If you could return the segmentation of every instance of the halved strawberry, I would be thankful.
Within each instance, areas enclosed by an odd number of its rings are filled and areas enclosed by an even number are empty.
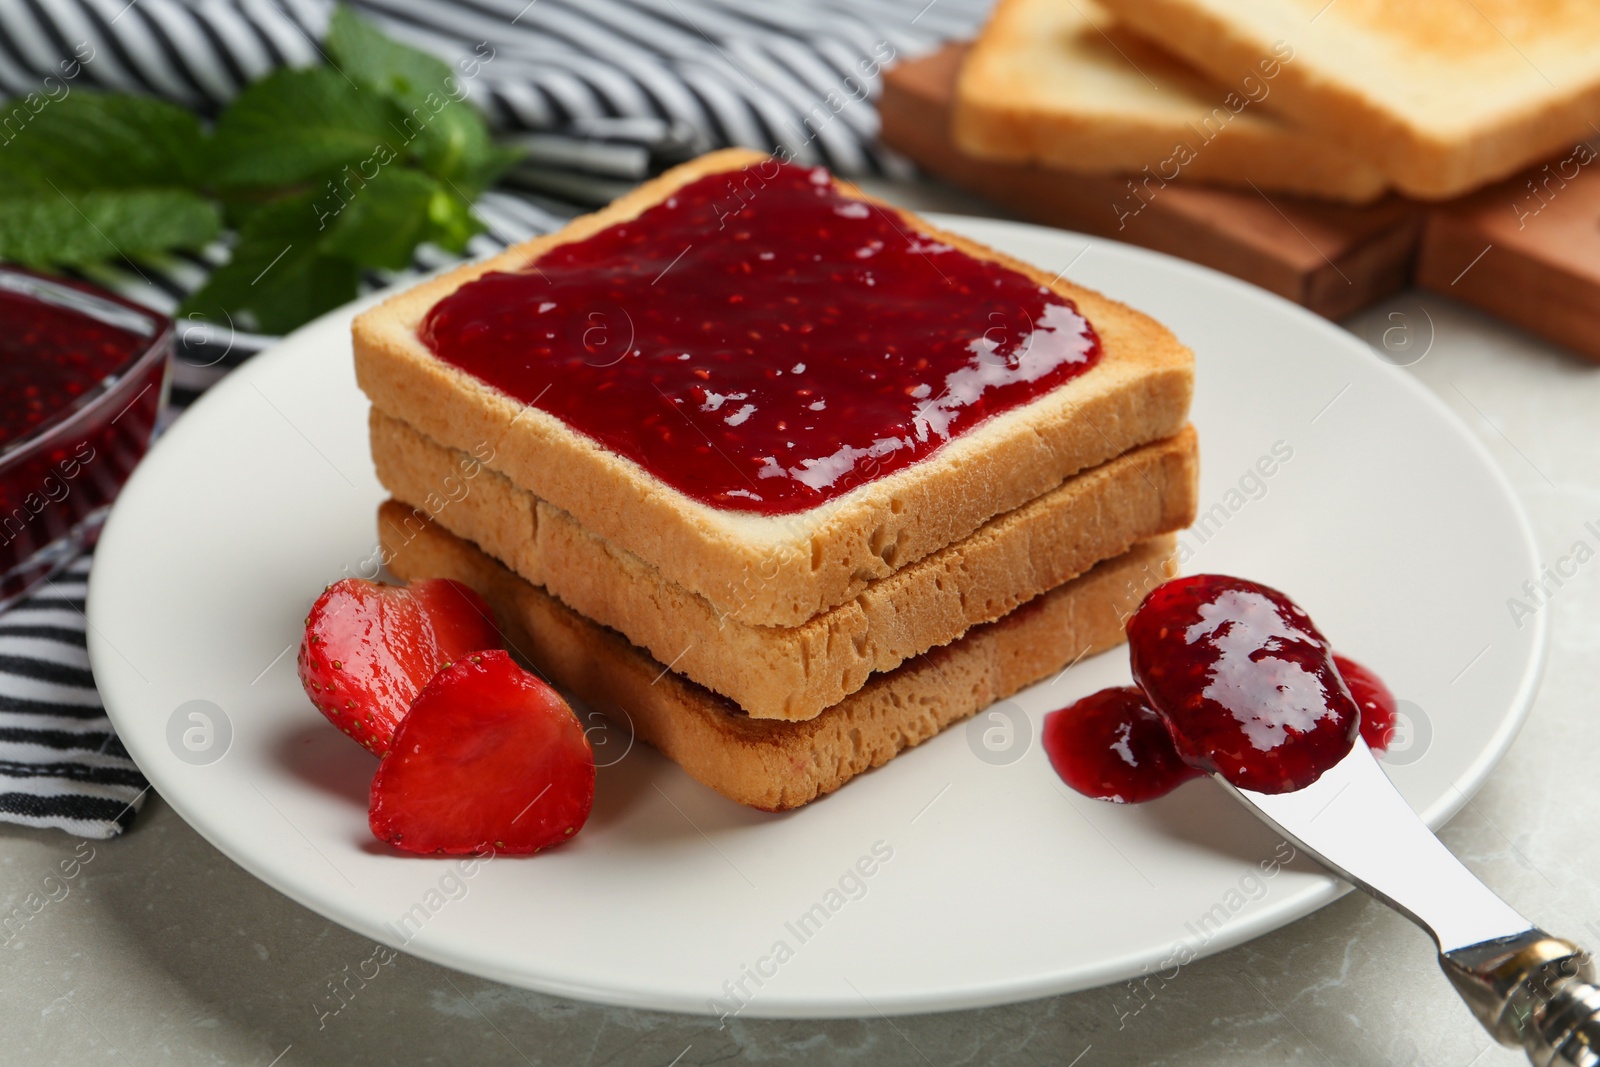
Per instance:
[[[358,579],[344,579],[326,588],[307,617],[298,659],[300,680],[313,704],[341,730],[381,757],[388,750],[392,733],[418,693],[440,667],[468,653],[501,646],[501,640],[491,610],[471,588],[449,579],[426,579],[404,586],[391,586]]]
[[[396,730],[391,747],[372,781],[368,823],[376,837],[404,850],[419,853],[530,853],[568,840],[583,826],[592,805],[595,781],[593,754],[580,722],[565,701],[547,684],[515,663],[506,652],[498,650],[469,655],[442,670],[425,686]]]

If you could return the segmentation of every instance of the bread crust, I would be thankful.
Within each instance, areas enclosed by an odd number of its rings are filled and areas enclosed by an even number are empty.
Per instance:
[[[1388,184],[1382,173],[1355,154],[1250,103],[1238,84],[1217,84],[1167,53],[1123,30],[1091,0],[1001,0],[961,67],[951,125],[952,138],[965,153],[990,161],[1035,163],[1083,173],[1148,172],[1161,179],[1213,181],[1360,203],[1380,198]],[[1230,96],[1240,103],[1237,110],[1226,105]]]
[[[1423,200],[1446,199],[1495,181],[1594,134],[1588,118],[1600,109],[1600,74],[1593,67],[1594,25],[1570,34],[1573,48],[1557,68],[1546,56],[1532,57],[1502,36],[1504,52],[1492,66],[1472,56],[1423,57],[1398,33],[1343,22],[1339,5],[1332,5],[1312,23],[1299,6],[1259,0],[1243,5],[1220,4],[1215,0],[1101,0],[1118,19],[1220,79],[1235,76],[1258,61],[1280,38],[1296,49],[1296,59],[1284,64],[1274,84],[1272,107],[1370,160],[1404,193]],[[1487,35],[1499,32],[1473,4],[1462,4],[1458,13]],[[1414,86],[1446,104],[1406,104],[1397,97],[1403,86]],[[1305,54],[1320,38],[1327,43],[1329,60],[1322,62]],[[1393,20],[1408,20],[1415,12],[1390,11]],[[1542,21],[1562,32],[1559,21],[1547,12]],[[1544,74],[1547,69],[1562,83],[1558,88]]]
[[[794,626],[855,596],[865,584],[959,540],[993,517],[1037,497],[1070,476],[1147,442],[1170,436],[1185,424],[1192,392],[1193,355],[1160,324],[1128,307],[884,205],[908,227],[979,258],[1007,265],[1074,301],[1100,335],[1105,353],[1093,368],[1034,402],[988,420],[945,445],[932,455],[807,512],[771,517],[721,511],[689,498],[545,412],[519,403],[435,358],[416,338],[415,327],[437,300],[487,271],[516,269],[562,242],[578,240],[641,213],[685,184],[718,172],[757,182],[764,154],[724,149],[680,166],[560,231],[431,279],[358,316],[352,329],[358,382],[377,406],[445,445],[470,453],[492,450],[490,466],[533,495],[574,516],[583,527],[655,565],[668,579],[720,605],[738,605],[741,619],[757,625]]]
[[[526,493],[492,470],[474,470],[474,458],[440,445],[374,408],[371,421],[372,451],[380,481],[396,499],[424,510],[441,527],[463,538],[578,612],[613,629],[687,677],[735,702],[753,718],[808,719],[865,685],[872,674],[893,669],[908,658],[949,642],[1146,539],[1184,528],[1193,521],[1197,505],[1198,448],[1192,427],[1080,473],[1044,495],[987,523],[972,535],[870,584],[854,598],[796,627],[752,626],[662,576],[658,569],[584,529],[575,519]],[[467,480],[464,493],[449,490],[451,480]]]
[[[572,611],[466,542],[422,519],[412,528],[413,509],[391,500],[380,507],[379,533],[392,571],[403,578],[449,577],[472,586],[492,605],[514,651],[546,676],[674,760],[697,780],[738,803],[769,811],[789,810],[818,798],[989,705],[1123,640],[1122,622],[1149,590],[1174,573],[1172,537],[1143,543],[1002,618],[884,675],[814,718],[797,723],[752,719],[730,703],[661,665],[616,633]]]

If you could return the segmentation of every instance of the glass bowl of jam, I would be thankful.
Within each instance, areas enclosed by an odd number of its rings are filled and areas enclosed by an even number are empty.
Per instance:
[[[161,315],[88,286],[0,265],[0,609],[6,606],[93,543],[112,501],[149,445],[166,398],[173,334],[171,322]]]

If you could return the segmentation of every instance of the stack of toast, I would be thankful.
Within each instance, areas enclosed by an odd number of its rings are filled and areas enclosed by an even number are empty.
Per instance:
[[[1265,51],[1228,81],[1215,80],[1144,37],[1131,33],[1092,0],[1002,0],[967,57],[958,84],[951,131],[959,148],[977,158],[1005,162],[1029,162],[1086,173],[1125,173],[1152,183],[1146,193],[1177,179],[1239,184],[1348,202],[1368,202],[1382,195],[1389,184],[1381,173],[1353,152],[1267,110],[1276,82],[1294,53],[1290,46]]]
[[[1426,201],[1450,198],[1496,181],[1593,135],[1600,115],[1600,10],[1584,4],[1416,0],[1400,5],[1353,0],[1002,0],[968,56],[958,86],[953,132],[957,145],[977,158],[1035,162],[1081,171],[1149,172],[1159,183],[1187,177],[1353,202],[1372,200],[1389,187]]]
[[[986,706],[1123,640],[1122,622],[1148,591],[1174,573],[1174,532],[1191,523],[1196,507],[1197,441],[1188,421],[1193,357],[1166,329],[1132,309],[837,185],[837,216],[884,218],[919,256],[970,258],[1077,310],[1099,340],[1093,365],[1030,399],[978,421],[919,458],[810,505],[770,514],[702,499],[657,475],[652,458],[575,429],[539,389],[514,397],[430,349],[429,314],[480,278],[549,273],[554,285],[579,253],[622,238],[642,263],[637,284],[689,304],[708,282],[697,274],[698,248],[743,238],[740,209],[686,248],[653,249],[652,221],[713,179],[750,189],[752,169],[777,165],[760,154],[730,149],[683,165],[561,231],[428,281],[358,317],[353,331],[358,380],[372,401],[371,440],[376,471],[393,498],[379,512],[384,561],[398,578],[451,577],[475,587],[495,609],[514,649],[558,685],[619,722],[729,799],[770,811],[808,803]],[[819,243],[808,291],[864,315],[912,282],[827,261]],[[782,375],[795,358],[775,336],[747,349],[755,369]],[[640,372],[626,359],[587,385]],[[781,250],[791,258],[810,249],[803,228]],[[875,295],[844,289],[847,276],[882,286]],[[874,337],[869,321],[862,343],[894,349],[895,337]],[[756,239],[750,264],[774,258]],[[677,383],[656,378],[664,405]],[[944,300],[930,271],[928,299]]]

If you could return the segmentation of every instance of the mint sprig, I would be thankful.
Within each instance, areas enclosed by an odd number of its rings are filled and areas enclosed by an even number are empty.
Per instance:
[[[2,115],[23,107],[33,117],[0,146],[0,257],[37,267],[73,266],[203,246],[217,237],[225,221],[237,231],[231,258],[178,311],[268,332],[283,332],[355,297],[363,269],[403,269],[423,241],[458,253],[482,227],[470,205],[516,157],[498,146],[447,63],[384,36],[376,27],[342,6],[334,11],[324,46],[329,66],[279,69],[247,87],[207,130],[182,108],[148,98],[81,90],[36,108],[19,99],[0,104]]]
[[[325,44],[333,58],[354,81],[374,87],[401,109],[400,127],[412,157],[428,174],[455,186],[467,196],[475,196],[515,160],[519,154],[495,146],[475,109],[463,105],[461,83],[443,61],[387,38],[371,24],[342,7],[334,12]]]
[[[197,118],[180,108],[148,98],[94,94],[80,91],[46,104],[36,114],[22,102],[6,103],[0,114],[32,116],[0,149],[0,256],[30,265],[77,265],[182,247],[200,246],[217,236],[222,218],[217,204],[198,192],[205,140]]]
[[[224,192],[253,188],[266,189],[314,182],[372,154],[379,145],[395,138],[396,105],[370,85],[363,91],[332,67],[281,68],[246,87],[218,119],[211,144],[212,182]]]
[[[196,312],[213,321],[254,325],[269,332],[283,332],[346,302],[356,294],[362,265],[346,257],[328,254],[321,250],[312,195],[304,193],[281,197],[251,213],[239,227],[237,240],[229,261],[212,273],[204,286],[180,307],[180,315]]]

